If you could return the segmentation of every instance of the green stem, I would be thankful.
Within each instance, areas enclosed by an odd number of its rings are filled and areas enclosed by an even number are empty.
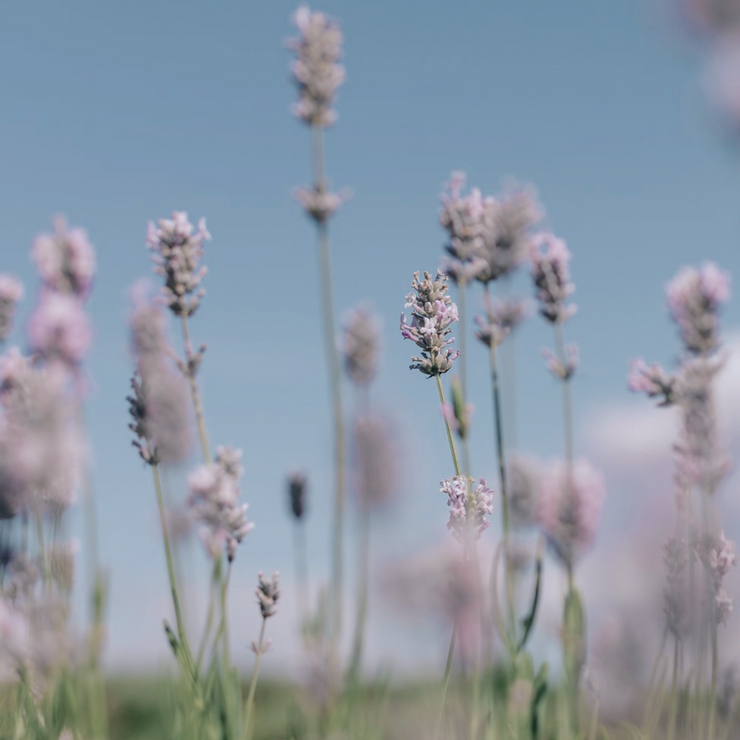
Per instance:
[[[323,222],[317,224],[317,236],[320,265],[320,273],[325,345],[333,409],[335,481],[335,493],[332,558],[333,634],[335,653],[338,647],[341,632],[342,614],[343,566],[343,542],[345,491],[344,470],[344,438],[341,384],[341,369],[339,353],[336,343],[331,266],[331,252],[327,224]],[[319,126],[312,126],[312,163],[315,188],[320,192],[325,192],[327,188],[324,167],[323,129]]]
[[[442,694],[436,722],[434,736],[434,740],[438,740],[444,714],[444,710],[450,675],[456,641],[457,625],[455,624],[452,633],[446,663],[443,681]]]
[[[263,617],[260,633],[259,640],[257,644],[256,657],[255,663],[252,675],[245,708],[245,740],[249,737],[250,727],[254,703],[254,698],[257,684],[260,665],[263,652],[263,647],[266,619]]]
[[[678,681],[679,651],[680,645],[678,637],[675,637],[674,648],[672,681],[670,694],[669,717],[669,724],[667,736],[667,740],[674,740],[676,724],[678,703],[677,690]]]
[[[294,565],[297,583],[298,599],[298,611],[301,630],[302,630],[310,609],[309,600],[308,564],[307,566],[308,554],[305,527],[303,520],[296,520],[294,526]]]
[[[573,459],[573,434],[572,411],[572,405],[569,379],[563,379],[563,411],[565,440],[566,460],[569,471],[572,471]],[[562,327],[562,323],[555,323],[554,328],[557,357],[563,368],[567,368],[567,364]]]
[[[458,331],[460,351],[460,365],[461,383],[463,394],[463,398],[467,401],[467,331],[466,308],[466,283],[463,279],[458,285],[458,303],[459,331]]]
[[[221,562],[221,556],[214,561],[214,566],[211,580],[209,602],[206,621],[204,629],[197,655],[196,664],[196,671],[199,671],[202,662],[212,625],[214,616],[217,585],[220,580]]]
[[[195,375],[190,369],[189,364],[193,357],[193,351],[190,337],[189,324],[187,315],[184,312],[181,317],[183,340],[186,355],[187,375],[190,387],[196,419],[197,427],[204,460],[207,463],[213,462],[208,441],[205,425],[202,403]]]
[[[176,582],[172,555],[168,531],[158,464],[151,465],[152,470],[157,499],[164,544],[168,574],[178,630],[178,635],[181,645],[186,645],[187,643],[179,597]]]
[[[447,419],[445,417],[445,426],[449,445],[453,461],[456,476],[461,476],[462,474],[452,431]],[[444,406],[446,402],[441,377],[438,373],[435,377],[436,377],[437,384],[441,405]]]
[[[361,514],[358,568],[358,602],[354,641],[349,673],[350,683],[358,682],[359,677],[368,606],[368,595],[370,552],[370,512],[365,509]]]

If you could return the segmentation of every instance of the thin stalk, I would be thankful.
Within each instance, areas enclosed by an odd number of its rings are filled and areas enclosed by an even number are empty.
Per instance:
[[[161,484],[158,466],[158,464],[151,465],[157,499],[165,551],[167,569],[178,631],[178,636],[181,644],[186,645],[187,643],[179,597],[176,583],[173,560],[168,532]]]
[[[251,724],[255,693],[257,684],[260,665],[263,652],[263,645],[266,621],[263,617],[260,633],[259,640],[257,644],[256,658],[249,689],[248,696],[245,707],[245,721],[244,725],[245,731],[244,735],[245,739],[249,738],[250,724]]]
[[[668,727],[667,740],[674,740],[676,724],[678,704],[677,688],[678,684],[678,674],[680,651],[680,645],[679,638],[675,636],[674,641],[673,672],[670,694],[669,717],[669,723]]]
[[[457,626],[455,623],[452,633],[447,657],[445,670],[443,679],[442,694],[434,732],[433,740],[438,740],[441,728],[444,713],[444,709],[449,682],[456,641]]]
[[[298,594],[298,610],[301,629],[302,629],[309,609],[308,593],[309,595],[308,568],[307,560],[308,556],[306,538],[305,523],[301,520],[296,520],[294,526],[294,565]]]
[[[193,351],[190,337],[189,324],[187,315],[184,312],[181,316],[181,321],[183,340],[186,356],[186,363],[188,370],[187,375],[190,387],[196,419],[197,426],[203,457],[206,463],[212,462],[212,458],[208,441],[206,430],[202,403],[195,375],[190,369],[189,364],[193,357]]]
[[[569,379],[562,380],[563,392],[563,411],[566,460],[569,470],[572,470],[573,460],[573,434],[572,411],[572,404]],[[567,367],[563,334],[561,323],[555,323],[554,328],[556,349],[557,357],[563,368]]]
[[[221,558],[219,557],[214,563],[210,587],[209,603],[204,631],[201,640],[197,655],[196,664],[196,671],[199,671],[205,651],[212,625],[214,616],[217,585],[220,580]]]
[[[466,292],[467,284],[463,279],[458,285],[457,298],[458,296],[458,315],[460,328],[458,333],[460,350],[460,365],[461,383],[464,399],[467,400],[467,330],[466,307]]]
[[[341,368],[335,330],[331,265],[331,254],[327,223],[317,223],[317,237],[320,265],[320,290],[322,301],[325,345],[333,409],[335,480],[335,497],[333,531],[332,567],[333,619],[333,637],[335,650],[338,646],[341,632],[342,614],[343,566],[343,539],[345,496],[344,465],[344,431],[341,386]],[[326,192],[326,183],[324,159],[323,130],[320,126],[312,126],[312,163],[314,183],[317,191]]]
[[[357,613],[353,648],[349,672],[350,683],[358,681],[361,666],[361,662],[368,607],[368,596],[370,553],[370,523],[371,519],[369,511],[363,510],[360,519],[360,539],[359,544]]]
[[[453,461],[456,476],[461,476],[462,474],[452,431],[447,419],[445,417],[445,426],[449,445]],[[438,373],[435,377],[436,377],[439,396],[442,406],[446,404],[445,396],[441,379],[441,377]]]

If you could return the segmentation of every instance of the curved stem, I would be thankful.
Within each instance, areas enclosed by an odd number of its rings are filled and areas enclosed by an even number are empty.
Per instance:
[[[217,586],[220,579],[221,559],[220,556],[214,563],[210,587],[209,603],[204,631],[201,640],[196,659],[196,671],[200,669],[213,622],[215,607],[215,602]]]
[[[260,665],[264,647],[264,636],[266,623],[266,619],[263,617],[260,633],[259,640],[257,644],[256,658],[249,689],[245,709],[244,735],[245,739],[249,737],[250,725],[251,724],[254,700]]]
[[[444,714],[444,710],[450,675],[456,640],[457,626],[455,623],[452,633],[446,663],[445,671],[443,680],[442,695],[436,722],[434,736],[434,740],[438,740]]]

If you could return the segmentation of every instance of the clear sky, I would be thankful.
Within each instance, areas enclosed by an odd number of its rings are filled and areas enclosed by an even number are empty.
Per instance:
[[[96,338],[88,369],[95,384],[89,410],[104,560],[111,570],[110,658],[116,664],[160,646],[160,611],[167,609],[165,575],[150,477],[130,445],[125,400],[131,368],[127,350],[127,287],[151,268],[144,242],[147,221],[180,209],[208,219],[206,298],[192,325],[195,341],[210,344],[200,378],[211,440],[244,448],[244,494],[257,527],[242,547],[233,586],[243,605],[244,643],[257,618],[250,600],[257,570],[291,572],[290,523],[286,515],[284,474],[293,467],[305,468],[311,479],[312,570],[317,577],[327,572],[331,442],[313,232],[290,193],[309,180],[309,132],[288,114],[295,96],[288,77],[291,2],[281,0],[127,0],[7,0],[0,8],[0,199],[4,234],[0,251],[0,270],[17,274],[35,294],[27,248],[58,212],[87,229],[98,253],[99,271],[91,306]],[[702,94],[700,57],[650,0],[526,0],[329,0],[321,7],[341,20],[345,32],[347,80],[338,99],[339,122],[327,135],[328,172],[334,188],[349,187],[354,195],[332,224],[337,304],[340,311],[369,300],[385,320],[384,359],[375,397],[398,415],[409,459],[402,506],[387,525],[377,567],[402,557],[429,537],[445,537],[446,512],[437,482],[451,473],[433,385],[407,369],[412,348],[396,330],[413,271],[437,268],[444,240],[437,218],[439,192],[451,170],[467,170],[470,182],[493,194],[508,177],[534,184],[548,213],[547,223],[571,248],[579,314],[567,325],[567,338],[581,346],[582,369],[574,384],[577,419],[591,418],[602,406],[631,403],[624,382],[629,360],[640,353],[669,364],[678,347],[663,304],[663,285],[684,264],[711,259],[740,276],[738,159]],[[552,342],[548,328],[533,318],[517,339],[518,445],[546,457],[562,453],[557,383],[544,372],[539,350]],[[473,451],[475,473],[495,479],[485,352],[471,345],[471,399],[476,405]],[[624,520],[618,482],[611,486],[606,531]],[[724,315],[727,326],[740,326],[740,301],[733,301]],[[187,560],[200,575],[199,553]],[[516,288],[530,293],[524,275]]]

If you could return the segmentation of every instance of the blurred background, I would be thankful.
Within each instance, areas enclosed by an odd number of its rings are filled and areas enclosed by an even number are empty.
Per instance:
[[[414,270],[436,270],[446,238],[438,223],[439,194],[451,170],[466,170],[470,183],[493,195],[508,181],[533,184],[548,214],[545,223],[570,245],[578,315],[566,326],[566,339],[579,345],[582,364],[574,382],[577,450],[606,472],[608,495],[597,545],[583,560],[580,579],[591,616],[592,660],[608,663],[615,645],[624,645],[634,617],[661,619],[660,542],[672,526],[671,451],[676,419],[626,391],[627,364],[636,355],[671,366],[680,348],[664,302],[663,287],[681,266],[709,260],[740,276],[740,165],[732,123],[707,96],[706,41],[669,2],[527,2],[328,0],[321,7],[343,23],[347,77],[338,101],[339,122],[327,133],[328,174],[334,189],[350,188],[353,196],[332,224],[336,302],[341,316],[360,302],[373,307],[384,321],[384,355],[373,401],[393,414],[404,463],[394,504],[377,516],[367,665],[412,674],[443,665],[448,630],[435,615],[414,613],[381,593],[388,577],[452,545],[439,480],[452,474],[435,387],[408,369],[412,349],[396,328]],[[0,197],[3,227],[0,270],[20,276],[28,293],[12,340],[24,345],[24,320],[37,289],[27,250],[59,213],[88,230],[100,263],[91,305],[96,339],[87,370],[92,383],[88,410],[103,559],[111,578],[106,663],[112,672],[162,668],[170,659],[160,620],[171,611],[151,477],[131,446],[125,399],[132,367],[128,351],[129,285],[152,270],[144,242],[147,223],[179,210],[208,219],[206,298],[191,324],[194,342],[209,344],[200,377],[210,441],[244,448],[244,493],[255,528],[241,549],[233,576],[231,611],[235,660],[247,666],[260,618],[253,594],[257,570],[280,570],[285,589],[281,614],[269,624],[275,645],[263,669],[294,676],[297,615],[294,605],[292,539],[284,477],[293,469],[309,476],[309,570],[313,587],[327,581],[332,487],[330,413],[320,320],[314,232],[291,193],[309,182],[309,131],[288,113],[295,96],[289,77],[292,2],[162,0],[158,3],[28,0],[0,7],[0,59],[3,113],[0,117]],[[548,327],[534,315],[521,329],[505,360],[507,428],[515,447],[546,459],[563,453],[559,385],[545,370],[540,350],[553,342]],[[469,326],[469,396],[474,405],[472,453],[474,475],[497,481],[486,351],[473,342]],[[740,301],[734,300],[723,315],[730,361],[722,377],[721,422],[728,448],[740,453]],[[207,589],[206,562],[196,542],[183,558],[188,603],[198,620]],[[539,650],[557,628],[563,586],[554,563],[548,563],[546,607]],[[736,539],[740,520],[737,476],[731,476],[720,495],[729,537]],[[513,294],[530,297],[531,285],[524,273],[512,283]],[[172,477],[179,497],[192,460]],[[350,575],[354,552],[351,526],[347,544]],[[639,662],[639,648],[619,653]],[[495,523],[486,538],[495,543],[499,529]],[[469,313],[482,309],[476,292]]]

